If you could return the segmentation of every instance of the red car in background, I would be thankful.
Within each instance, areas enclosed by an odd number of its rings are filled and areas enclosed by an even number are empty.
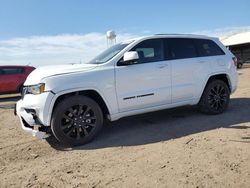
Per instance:
[[[9,66],[5,65],[7,66],[0,66],[0,94],[9,93],[14,93],[21,92],[22,90],[23,85],[27,77],[35,68],[30,66]]]

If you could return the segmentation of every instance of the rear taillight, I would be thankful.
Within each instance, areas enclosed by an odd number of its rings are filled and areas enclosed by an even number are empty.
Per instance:
[[[232,62],[237,68],[237,58],[235,57],[232,58]]]

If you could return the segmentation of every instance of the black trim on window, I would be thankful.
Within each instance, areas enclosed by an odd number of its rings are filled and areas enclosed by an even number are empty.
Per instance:
[[[167,39],[165,38],[163,39],[164,49],[164,60],[171,60],[172,59],[170,55],[171,54],[170,49],[168,45]]]
[[[156,62],[168,60],[182,59],[186,59],[200,57],[207,57],[212,56],[225,55],[225,53],[214,41],[209,39],[187,38],[157,38],[155,39],[147,39],[141,42],[136,45],[130,50],[128,51],[134,51],[141,46],[146,43],[153,41],[160,41],[161,54],[161,58],[159,59],[149,59],[144,61],[142,60],[134,65],[138,64]],[[121,66],[121,62],[123,61],[123,57],[117,62],[117,66]],[[185,44],[186,45],[189,44],[189,46],[186,46],[186,50],[185,48]],[[174,49],[176,54],[173,54]],[[176,53],[178,52],[179,54]]]

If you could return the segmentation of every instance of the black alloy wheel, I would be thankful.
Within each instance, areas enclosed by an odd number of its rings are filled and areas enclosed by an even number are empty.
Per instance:
[[[201,99],[199,103],[199,107],[202,112],[209,114],[217,114],[221,113],[227,109],[229,103],[230,97],[230,92],[229,88],[225,82],[221,80],[211,80],[207,85],[202,95]]]
[[[87,143],[93,139],[98,133],[101,130],[103,122],[103,115],[101,109],[97,103],[93,100],[87,97],[83,96],[72,96],[60,102],[57,106],[53,114],[52,119],[51,128],[54,135],[60,142],[71,145],[81,145]]]
[[[75,105],[77,106],[70,107],[70,108],[66,110],[61,119],[61,128],[65,135],[71,138],[77,139],[81,139],[81,138],[89,135],[92,130],[93,130],[96,124],[96,118],[94,112],[91,108],[90,106],[84,105]]]
[[[224,106],[228,99],[227,100],[228,94],[226,93],[226,89],[219,83],[218,83],[212,87],[209,92],[208,97],[208,103],[210,104],[210,108],[216,111],[217,111],[224,107]]]

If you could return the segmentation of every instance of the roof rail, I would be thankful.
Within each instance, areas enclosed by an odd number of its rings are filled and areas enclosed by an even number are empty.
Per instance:
[[[186,34],[176,33],[172,33],[168,34],[170,33],[166,34],[162,33],[158,33],[154,35],[197,35],[202,36],[204,35],[196,34]]]
[[[184,34],[171,33],[163,34],[165,33],[158,33],[154,35],[182,35]]]
[[[175,36],[173,35],[180,36],[192,36],[190,37],[194,36],[195,38],[195,36],[198,37],[203,37],[212,38],[206,35],[198,34],[165,34],[161,33],[163,34],[159,33],[161,34],[155,34],[155,36],[165,35],[166,36],[172,36],[170,35]]]

